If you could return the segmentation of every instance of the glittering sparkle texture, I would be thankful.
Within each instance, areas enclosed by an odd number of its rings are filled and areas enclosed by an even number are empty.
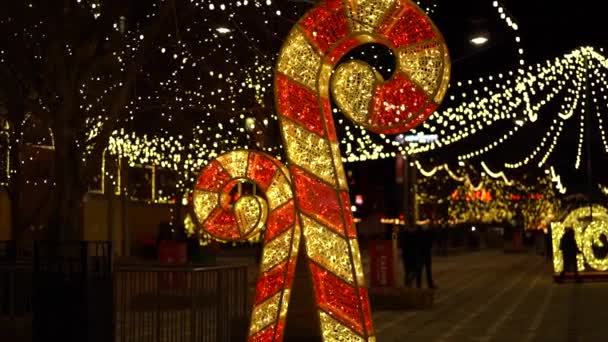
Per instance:
[[[604,236],[608,239],[608,221],[603,220],[601,221],[597,220],[590,223],[585,230],[583,237],[583,243],[582,250],[586,260],[590,267],[598,271],[604,271],[608,270],[608,256],[601,259],[596,257],[594,251],[595,246],[602,248],[608,248],[606,245],[606,241],[602,242],[600,237]]]
[[[353,257],[353,262],[355,269],[355,273],[358,287],[364,287],[366,286],[363,269],[361,260],[360,249],[356,237],[349,239],[349,242]]]
[[[332,8],[327,6],[319,6],[310,11],[299,23],[306,35],[323,54],[336,42],[346,36],[349,32],[348,22],[340,6],[336,6]]]
[[[436,91],[438,90],[443,79],[444,65],[444,56],[443,47],[441,43],[437,41],[433,41],[407,47],[399,50],[398,55],[399,68],[413,81],[426,92],[428,96],[434,96]]]
[[[385,129],[382,131],[386,134],[394,134],[399,133],[404,131],[404,129],[408,130],[413,128],[419,125],[423,122],[436,110],[437,106],[435,103],[430,102],[420,115],[408,122],[404,125],[395,127],[396,128]]]
[[[261,198],[257,196],[244,196],[239,198],[234,205],[234,210],[236,217],[237,225],[240,231],[241,239],[245,239],[256,231],[260,231],[266,221],[267,211],[266,202]]]
[[[272,269],[262,274],[259,278],[256,287],[256,297],[255,301],[256,305],[266,300],[284,287],[285,276],[287,271],[288,261],[286,260],[278,265]]]
[[[338,179],[339,189],[343,190],[347,190],[348,186],[342,162],[342,156],[340,152],[339,145],[340,144],[336,141],[331,142],[331,149],[333,158],[334,166]]]
[[[212,191],[217,191],[221,189],[224,185],[231,177],[221,165],[220,163],[214,160],[208,165],[204,168],[199,177],[197,182],[196,189]]]
[[[346,225],[346,233],[348,237],[352,238],[356,238],[357,236],[356,230],[354,225],[354,221],[352,216],[352,212],[350,210],[344,212],[344,216]],[[343,191],[340,192],[340,197],[342,202],[342,206],[346,208],[351,208],[351,205],[348,193],[349,192]]]
[[[337,104],[346,116],[356,123],[362,124],[366,122],[370,113],[370,103],[374,94],[375,87],[381,80],[373,69],[365,63],[357,61],[351,61],[343,63],[339,66],[333,75],[331,89],[335,100]]]
[[[262,272],[265,272],[274,267],[286,259],[289,254],[290,248],[292,244],[292,235],[293,235],[291,231],[286,231],[273,240],[265,244],[263,251],[261,265],[260,267]]]
[[[225,211],[218,207],[216,207],[210,215],[204,225],[204,229],[208,231],[211,235],[216,237],[222,240],[239,240],[241,236],[236,222],[236,218],[234,214],[230,212]]]
[[[314,178],[303,170],[292,166],[291,171],[295,187],[298,200],[299,209],[308,215],[314,217],[319,221],[331,228],[339,234],[343,234],[342,213],[336,190],[332,188],[328,185]]]
[[[291,227],[295,221],[295,209],[293,201],[290,201],[273,211],[269,216],[267,222],[267,228],[265,236],[266,241],[270,241],[275,237]]]
[[[283,334],[285,313],[287,312],[289,297],[294,275],[297,252],[301,236],[301,228],[296,222],[296,213],[287,169],[275,159],[263,153],[254,151],[234,151],[220,156],[201,171],[201,175],[194,191],[194,209],[202,230],[219,240],[228,241],[244,240],[259,233],[268,221],[271,227],[264,240],[264,247],[261,263],[261,275],[256,287],[256,299],[250,327],[249,341],[281,341]],[[236,187],[237,183],[244,180],[239,177],[247,177],[249,181],[258,185],[258,194],[266,194],[268,204],[261,195],[243,194],[234,203],[225,192]],[[221,196],[225,197],[222,202],[217,199]]]
[[[324,267],[330,269],[347,282],[351,284],[354,282],[351,261],[349,256],[348,243],[345,239],[330,230],[312,219],[303,215],[302,218],[302,228],[304,233],[306,250],[308,257]]]
[[[249,159],[249,164],[247,174],[247,178],[251,179],[255,179],[257,184],[259,188],[262,192],[266,191],[279,167],[271,160],[267,158],[263,155],[255,153],[251,153]]]
[[[363,288],[361,287],[359,288],[360,300],[362,304],[362,311],[363,313],[365,326],[367,331],[370,335],[374,334],[373,327],[372,319],[371,310],[369,303],[369,297],[368,293],[367,288]]]
[[[332,65],[336,63],[347,53],[352,49],[362,44],[360,40],[352,37],[347,39],[342,42],[329,53],[325,57],[326,61]]]
[[[321,58],[317,53],[312,45],[308,41],[303,33],[297,29],[291,30],[291,32],[282,50],[277,67],[278,72],[286,75],[312,90],[316,89],[316,79],[318,70],[321,65]],[[306,110],[305,106],[296,109]],[[284,94],[278,93],[279,97]]]
[[[275,326],[270,326],[264,329],[253,336],[249,337],[248,342],[266,342],[281,341],[284,332],[285,322],[284,320],[281,320],[276,327],[276,333],[275,330]]]
[[[404,4],[400,10],[394,12],[393,16],[387,18],[382,25],[380,30],[393,44],[397,48],[427,40],[437,38],[438,34],[434,30],[430,21],[422,11],[409,2],[403,2]]]
[[[323,99],[327,99],[330,97],[328,85],[330,84],[330,80],[333,73],[334,66],[328,63],[323,63],[320,70],[318,74],[318,79],[317,86],[318,84],[317,93],[317,98]]]
[[[287,315],[288,304],[290,300],[291,291],[290,289],[286,289],[283,293],[283,298],[282,300],[281,307],[279,315],[280,319],[285,319]]]
[[[292,196],[291,184],[285,173],[281,172],[277,172],[271,184],[268,188],[266,192],[266,196],[268,200],[269,209],[273,210],[278,207],[290,200]]]
[[[264,302],[254,308],[252,315],[250,329],[250,336],[256,333],[272,323],[277,319],[279,311],[279,302],[281,297],[281,293],[276,293],[276,294]]]
[[[275,338],[275,331],[274,326],[270,326],[257,333],[250,337],[249,336],[248,342],[271,342],[276,341]]]
[[[389,11],[394,6],[395,0],[351,0],[347,2],[351,20],[351,24],[353,28],[353,31],[370,32],[375,31]]]
[[[228,171],[232,178],[244,177],[246,174],[247,165],[247,161],[249,156],[249,152],[244,150],[239,151],[234,151],[230,153],[219,156],[216,160],[220,162],[224,168]]]
[[[323,124],[319,115],[319,108],[316,96],[312,91],[307,89],[283,76],[277,74],[277,86],[284,90],[278,96],[278,108],[280,113],[284,116],[293,120],[307,129],[320,135],[324,135]]]
[[[359,309],[359,297],[354,287],[347,284],[341,279],[330,272],[313,263],[312,262],[310,267],[313,278],[313,283],[319,306],[344,322],[357,333],[362,333],[363,324]]]
[[[332,114],[330,102],[327,98],[322,98],[322,116],[327,128],[328,138],[331,142],[337,142],[337,134],[336,134],[334,122]]]
[[[209,215],[218,204],[218,193],[207,191],[199,190],[195,189],[193,193],[193,203],[195,214],[200,225],[206,220]]]
[[[343,325],[329,315],[321,311],[320,318],[323,334],[324,341],[358,342],[365,342],[366,340],[362,338],[347,327]]]
[[[446,93],[449,86],[451,73],[451,62],[448,50],[444,43],[443,48],[443,61],[444,65],[443,69],[442,78],[439,88],[434,96],[434,100],[436,104],[440,104],[442,101]]]
[[[302,165],[305,169],[326,182],[331,184],[335,183],[335,176],[329,140],[325,139],[320,136],[305,129],[291,121],[284,120],[282,126],[284,136],[286,140],[287,155],[290,161],[297,165]]]
[[[275,341],[282,341],[283,339],[284,334],[285,326],[286,321],[283,319],[282,320],[281,319],[277,325],[277,327],[275,337]],[[374,341],[369,341],[372,342]]]
[[[395,74],[391,80],[377,87],[373,102],[371,122],[374,126],[389,128],[392,126],[403,126],[418,115],[420,111],[424,109],[428,102],[428,98],[424,92],[402,74]]]

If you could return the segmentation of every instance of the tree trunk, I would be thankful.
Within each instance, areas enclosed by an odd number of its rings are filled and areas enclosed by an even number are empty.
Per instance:
[[[9,168],[11,172],[9,180],[8,193],[10,199],[11,221],[11,239],[18,240],[23,236],[25,225],[21,208],[22,177],[20,159],[21,138],[23,131],[23,124],[25,117],[24,93],[19,83],[15,87],[11,88],[8,104],[8,115],[10,126],[9,150],[10,155],[9,162]]]
[[[14,240],[20,240],[24,231],[21,212],[21,196],[22,186],[20,159],[19,142],[18,144],[14,138],[9,142],[10,146],[10,153],[9,166],[11,173],[9,183],[8,192],[10,200],[11,224],[11,238]]]
[[[60,128],[56,131],[55,140],[55,211],[51,215],[49,229],[50,239],[60,241],[81,240],[83,236],[82,231],[83,199],[86,192],[87,177],[82,173],[83,166],[81,151],[70,128],[65,126]]]

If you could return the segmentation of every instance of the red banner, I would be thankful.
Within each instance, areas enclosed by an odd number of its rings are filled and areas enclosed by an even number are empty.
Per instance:
[[[181,243],[170,241],[160,241],[158,248],[158,260],[164,263],[177,264],[187,264],[187,248],[186,243]]]
[[[370,267],[371,279],[370,284],[372,288],[383,287],[395,287],[394,255],[393,254],[393,242],[390,240],[374,240],[370,242]]]

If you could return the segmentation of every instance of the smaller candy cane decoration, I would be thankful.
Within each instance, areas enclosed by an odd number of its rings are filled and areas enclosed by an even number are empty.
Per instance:
[[[249,341],[278,341],[282,339],[291,287],[293,280],[301,232],[297,219],[289,174],[283,165],[272,157],[261,152],[241,150],[230,152],[217,158],[204,168],[197,183],[193,196],[196,217],[205,232],[221,241],[242,241],[258,234],[266,227],[260,271],[262,275],[257,279],[256,294],[249,333]],[[238,197],[233,196],[235,189],[247,182],[255,184],[256,194],[249,194]]]
[[[390,134],[407,131],[425,120],[443,99],[449,82],[450,64],[447,48],[440,33],[422,11],[408,0],[328,0],[321,2],[304,16],[291,31],[279,55],[275,77],[277,112],[288,162],[289,170],[273,158],[260,152],[238,151],[221,156],[203,170],[194,194],[194,205],[197,218],[203,229],[220,240],[240,240],[256,234],[266,225],[261,268],[249,333],[249,341],[282,341],[299,240],[303,237],[307,263],[311,273],[317,311],[324,341],[375,341],[368,296],[361,263],[356,231],[351,212],[347,184],[331,111],[330,92],[338,106],[352,121],[374,132]],[[392,50],[397,60],[397,69],[389,80],[385,80],[366,63],[358,61],[339,62],[350,50],[367,43],[380,43]],[[253,182],[265,197],[255,192],[235,199],[231,194],[238,183]]]

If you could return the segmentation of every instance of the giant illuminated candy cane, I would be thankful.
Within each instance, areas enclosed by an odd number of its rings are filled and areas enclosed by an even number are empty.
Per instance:
[[[204,231],[221,240],[242,240],[257,234],[265,227],[262,259],[249,331],[249,341],[282,341],[299,243],[302,236],[315,295],[315,302],[324,341],[375,341],[374,333],[355,229],[350,209],[348,190],[330,105],[330,90],[336,104],[353,121],[374,132],[391,134],[405,131],[421,123],[433,112],[444,97],[449,81],[450,63],[447,49],[441,35],[426,15],[414,3],[404,0],[329,0],[320,3],[305,15],[291,31],[280,52],[275,78],[276,103],[283,140],[288,160],[288,169],[275,159],[261,152],[243,151],[230,152],[213,161],[202,171],[194,193],[194,207],[198,221]],[[367,64],[359,61],[350,61],[337,65],[343,56],[354,48],[367,43],[381,43],[392,50],[397,60],[397,69],[389,80],[385,80]],[[234,189],[246,182],[255,184],[256,191],[237,198],[232,195]]]

